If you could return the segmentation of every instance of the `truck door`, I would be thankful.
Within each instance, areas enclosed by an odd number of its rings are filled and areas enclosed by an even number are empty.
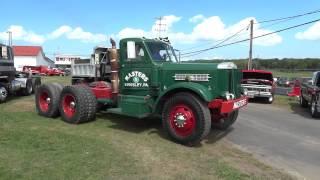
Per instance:
[[[150,61],[147,57],[146,50],[142,42],[138,42],[128,41],[127,50],[127,56],[123,59],[121,64],[120,79],[121,94],[124,95],[145,96],[149,94],[149,88],[151,80],[152,63]],[[131,50],[128,49],[131,48]]]
[[[150,60],[147,56],[147,52],[145,47],[142,42],[128,41],[126,45],[121,46],[122,51],[120,63],[120,87],[119,104],[121,108],[122,113],[127,114],[131,116],[142,117],[147,116],[151,111],[151,106],[147,105],[150,103],[148,98],[150,93],[149,89],[151,80],[152,70],[152,64]]]
[[[15,71],[14,64],[13,55],[11,47],[6,46],[4,45],[0,45],[0,76],[1,78],[5,78],[9,81],[11,81],[14,79],[15,75]]]

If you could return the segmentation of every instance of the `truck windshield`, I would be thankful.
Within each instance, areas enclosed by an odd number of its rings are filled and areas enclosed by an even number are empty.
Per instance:
[[[177,58],[173,49],[170,45],[162,42],[147,42],[147,45],[150,52],[153,60],[156,62],[169,62],[167,61],[174,62],[178,62],[177,59]]]

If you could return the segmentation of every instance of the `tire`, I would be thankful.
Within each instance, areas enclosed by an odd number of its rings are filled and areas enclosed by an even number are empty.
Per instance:
[[[164,105],[164,108],[162,114],[162,123],[164,131],[168,134],[170,138],[176,142],[183,144],[189,145],[193,145],[200,142],[204,138],[209,134],[211,127],[211,119],[210,112],[205,103],[200,100],[192,94],[188,93],[178,93],[170,98]]]
[[[235,111],[234,111],[228,115],[229,116],[221,119],[220,118],[220,123],[212,123],[212,128],[224,131],[226,130],[234,124],[238,116],[239,111],[237,110]]]
[[[32,94],[33,90],[33,86],[32,79],[27,79],[26,84],[26,88],[21,89],[21,94],[24,96],[28,96]]]
[[[8,91],[5,87],[0,84],[0,103],[2,103],[6,101],[8,96]]]
[[[36,91],[41,85],[41,79],[39,78],[33,78],[32,81],[32,93],[36,93]]]
[[[266,103],[268,104],[272,104],[274,100],[274,95],[271,96],[266,98],[265,99]]]
[[[299,102],[300,106],[304,108],[308,107],[308,100],[307,102],[303,96],[302,97],[302,92],[299,98]]]
[[[65,86],[62,91],[61,94],[59,104],[59,108],[61,116],[63,121],[73,124],[77,124],[86,122],[91,121],[95,119],[96,110],[97,106],[97,101],[90,88],[83,86]]]
[[[320,112],[318,112],[317,108],[318,102],[317,104],[317,100],[314,96],[311,101],[310,112],[312,117],[315,118],[319,118],[320,116]]]
[[[52,84],[44,84],[40,86],[39,87],[36,91],[35,99],[36,103],[36,109],[39,115],[52,118],[59,116],[59,108],[58,110],[59,99],[61,91],[58,86],[54,85],[56,84],[50,83]]]

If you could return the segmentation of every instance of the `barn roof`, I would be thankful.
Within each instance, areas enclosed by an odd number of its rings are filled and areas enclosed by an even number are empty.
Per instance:
[[[15,56],[36,56],[40,53],[38,52],[42,52],[42,47],[40,46],[13,46],[13,51]]]

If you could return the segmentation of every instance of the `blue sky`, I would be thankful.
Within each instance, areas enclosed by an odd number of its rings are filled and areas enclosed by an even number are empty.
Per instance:
[[[156,17],[164,16],[166,25],[164,36],[168,35],[176,49],[181,49],[185,52],[191,51],[214,46],[215,42],[223,39],[246,27],[251,18],[258,22],[264,20],[294,15],[320,9],[320,0],[303,1],[289,0],[278,1],[274,0],[264,1],[211,1],[207,0],[193,1],[175,1],[163,0],[158,4],[154,1],[100,1],[96,0],[86,1],[78,1],[74,0],[64,1],[60,0],[52,1],[28,0],[23,1],[11,0],[1,2],[1,11],[7,18],[0,20],[0,42],[6,42],[8,29],[13,31],[13,44],[18,45],[42,45],[45,52],[49,57],[56,53],[74,54],[86,56],[90,54],[94,46],[99,45],[109,46],[108,38],[112,36],[118,40],[123,37],[142,36],[153,37],[157,35],[154,30],[156,22]],[[254,41],[254,57],[267,58],[274,58],[295,57],[299,58],[310,57],[320,57],[320,22],[277,34],[272,36]],[[248,58],[248,42],[236,45],[217,49],[189,58]],[[254,33],[258,35],[301,23],[320,18],[320,13],[315,14],[280,23],[269,27],[264,28],[267,24],[256,24]],[[244,30],[238,38],[230,40],[230,42],[248,37],[248,31]],[[199,46],[200,48],[188,49]]]

